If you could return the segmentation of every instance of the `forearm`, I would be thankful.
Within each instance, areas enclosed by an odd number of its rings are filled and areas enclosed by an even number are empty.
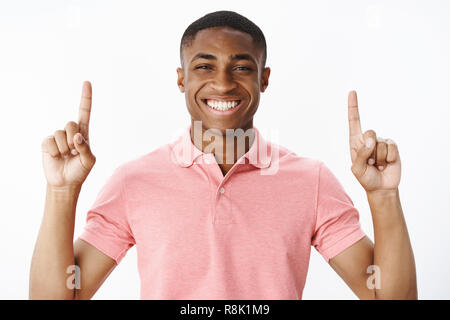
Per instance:
[[[381,286],[375,290],[376,299],[417,299],[417,290],[415,264],[414,257],[410,241],[406,224],[400,202],[398,188],[394,191],[382,191],[368,192],[367,195],[372,214],[375,241],[374,246],[374,265],[380,268]]]
[[[44,214],[35,247],[31,264],[30,273],[29,295],[30,299],[73,299],[74,293],[73,289],[67,286],[67,280],[71,274],[66,273],[68,267],[75,264],[73,245],[73,240],[75,213],[80,187],[66,188],[54,188],[47,186],[45,207]]]

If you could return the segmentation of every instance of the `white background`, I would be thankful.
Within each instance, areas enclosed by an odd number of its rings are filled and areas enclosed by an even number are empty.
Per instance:
[[[300,155],[320,159],[332,169],[359,210],[362,228],[373,239],[372,221],[364,191],[351,173],[348,147],[347,92],[352,89],[357,89],[363,130],[374,129],[380,137],[395,139],[399,147],[403,168],[400,189],[402,203],[416,259],[419,299],[450,299],[450,215],[449,160],[450,76],[450,1],[220,1],[1,1],[0,5],[0,171],[0,299],[27,299],[30,261],[43,213],[45,184],[41,160],[41,140],[72,120],[76,121],[82,80],[90,80],[94,86],[90,136],[97,163],[85,183],[78,202],[75,235],[79,235],[85,222],[86,213],[106,179],[118,165],[150,151],[173,140],[190,121],[183,96],[176,85],[176,69],[179,65],[179,42],[186,27],[204,14],[218,10],[234,10],[255,22],[264,32],[268,46],[267,64],[272,70],[268,89],[264,92],[253,124],[270,139],[270,132],[277,131],[279,143]],[[357,299],[354,295],[313,248],[303,299]],[[138,299],[140,286],[134,247],[96,294],[95,299]]]

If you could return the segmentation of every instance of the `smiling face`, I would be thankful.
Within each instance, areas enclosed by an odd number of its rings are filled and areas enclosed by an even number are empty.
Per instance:
[[[202,121],[202,127],[206,130],[212,128],[218,129],[224,134],[226,129],[241,129],[246,130],[253,127],[253,117],[259,105],[260,92],[264,92],[267,87],[271,68],[262,68],[263,50],[255,43],[249,34],[227,27],[215,27],[199,31],[190,45],[184,47],[183,52],[182,68],[177,68],[178,78],[178,84],[180,91],[185,93],[187,107],[193,121]]]

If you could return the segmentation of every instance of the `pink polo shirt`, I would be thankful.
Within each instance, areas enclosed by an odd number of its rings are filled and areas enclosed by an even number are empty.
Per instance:
[[[248,152],[240,158],[224,177],[213,155],[198,150],[190,140],[190,125],[177,140],[118,167],[103,187],[87,215],[87,223],[80,237],[119,263],[129,248],[136,244],[142,299],[301,299],[309,263],[311,246],[315,246],[326,262],[365,236],[360,227],[358,211],[332,172],[320,161],[299,156],[283,147],[265,140],[255,127],[255,139]]]

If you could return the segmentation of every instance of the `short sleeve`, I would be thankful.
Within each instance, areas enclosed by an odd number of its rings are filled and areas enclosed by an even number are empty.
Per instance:
[[[312,244],[327,262],[334,257],[364,237],[365,235],[360,226],[359,219],[359,214],[352,201],[345,191],[340,183],[331,171],[321,161],[319,169],[319,174],[316,201],[316,223],[313,237],[312,238]]]
[[[127,208],[126,197],[124,196],[125,180],[124,170],[123,166],[119,166],[109,178],[98,194],[96,199],[91,207],[88,211],[86,219],[86,224],[79,238],[89,243],[113,259],[119,264],[121,260],[125,255],[129,248],[133,246],[135,242],[127,217]]]

